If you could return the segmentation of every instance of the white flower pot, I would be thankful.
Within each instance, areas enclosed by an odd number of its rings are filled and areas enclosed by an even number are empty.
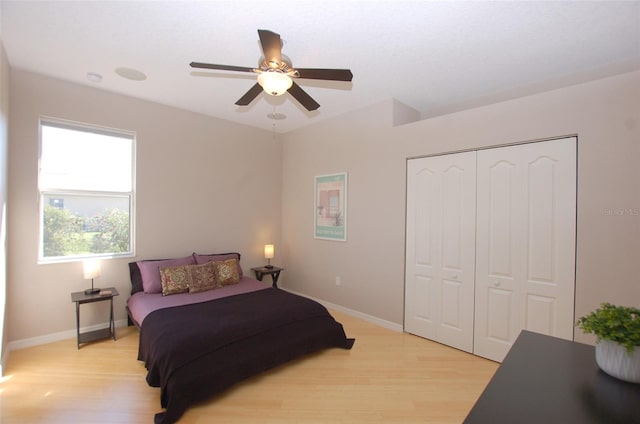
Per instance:
[[[640,347],[636,346],[632,352],[628,353],[625,347],[613,341],[602,339],[596,344],[595,351],[596,362],[603,371],[613,377],[629,382],[636,383],[640,383]]]

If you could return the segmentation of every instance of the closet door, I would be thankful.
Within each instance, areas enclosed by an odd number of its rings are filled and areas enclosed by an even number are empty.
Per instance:
[[[463,153],[409,160],[407,167],[407,204],[405,294],[405,331],[470,352],[473,347],[474,271],[475,239],[475,207],[476,152]]]
[[[501,362],[520,331],[524,329],[573,340],[575,271],[576,189],[576,139],[570,138],[479,151],[477,166],[477,231],[475,328],[474,353]]]

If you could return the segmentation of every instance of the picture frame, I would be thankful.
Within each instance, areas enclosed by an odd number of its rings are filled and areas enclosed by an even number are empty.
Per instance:
[[[324,240],[341,241],[346,242],[347,238],[347,172],[340,173],[321,175],[315,177],[314,210],[314,238]]]

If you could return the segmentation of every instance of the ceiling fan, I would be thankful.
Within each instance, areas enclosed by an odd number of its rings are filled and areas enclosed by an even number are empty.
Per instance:
[[[340,81],[351,81],[353,77],[352,72],[348,69],[294,68],[289,58],[282,54],[282,42],[279,34],[266,30],[258,30],[263,55],[260,59],[258,68],[191,62],[190,66],[194,68],[200,68],[244,72],[253,72],[258,74],[258,82],[234,104],[246,107],[264,90],[268,95],[279,96],[288,92],[303,106],[309,111],[316,110],[320,105],[299,86],[292,78]]]

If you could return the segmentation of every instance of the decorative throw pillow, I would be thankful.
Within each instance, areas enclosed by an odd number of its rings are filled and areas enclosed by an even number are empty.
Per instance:
[[[234,258],[238,260],[238,270],[240,278],[244,277],[242,267],[240,263],[241,257],[240,253],[234,252],[230,253],[212,254],[202,254],[194,252],[193,255],[196,264],[203,264],[212,261],[222,261]]]
[[[163,296],[180,293],[189,292],[189,274],[187,265],[180,265],[182,266],[168,267],[163,267],[159,268],[161,278],[162,292]]]
[[[218,280],[222,286],[234,284],[239,283],[240,278],[238,268],[238,263],[237,259],[230,259],[228,260],[215,262],[216,266],[216,275]]]
[[[183,265],[195,264],[195,259],[192,254],[191,256],[181,258],[158,260],[148,260],[138,261],[137,264],[139,268],[142,281],[143,289],[145,293],[161,293],[162,291],[161,278],[159,270],[162,267],[173,267]]]
[[[189,293],[195,293],[209,290],[221,287],[216,278],[216,266],[215,262],[209,262],[201,265],[192,265],[188,266],[188,271],[190,275],[189,288]]]

